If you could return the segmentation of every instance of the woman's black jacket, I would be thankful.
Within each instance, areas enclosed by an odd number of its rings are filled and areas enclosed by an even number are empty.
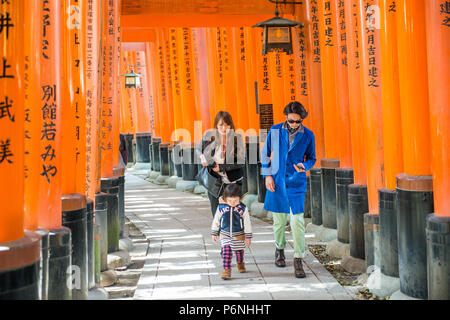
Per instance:
[[[229,180],[233,182],[242,178],[244,174],[245,166],[245,150],[242,136],[231,129],[227,135],[226,146],[227,144],[226,156],[224,164],[219,164],[219,171],[226,173]],[[213,129],[207,131],[200,142],[197,146],[196,151],[198,157],[203,154],[204,155],[210,169],[210,173],[220,178],[212,169],[217,165],[213,159],[217,145],[218,139],[218,132]]]

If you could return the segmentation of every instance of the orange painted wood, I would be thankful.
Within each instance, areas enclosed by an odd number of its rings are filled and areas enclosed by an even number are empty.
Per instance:
[[[337,28],[336,19],[333,19],[330,1],[322,0],[318,0],[318,5],[319,33],[320,39],[322,78],[323,111],[324,117],[324,131],[325,153],[325,157],[331,159],[340,159],[340,145],[338,121],[339,111],[337,104],[336,82],[335,78],[337,62],[335,52],[338,46],[337,39]]]
[[[156,51],[156,61],[152,62],[157,70],[157,95],[161,108],[162,115],[165,115],[161,122],[161,137],[163,142],[169,142],[171,137],[170,123],[172,122],[170,118],[169,109],[169,105],[167,85],[166,77],[167,75],[165,64],[166,58],[165,54],[166,50],[165,48],[166,46],[164,33],[164,29],[157,29],[157,42],[155,43]]]
[[[61,12],[62,4],[62,0],[52,0],[42,4],[39,19],[48,21],[48,24],[42,25],[42,41],[46,45],[40,47],[40,82],[41,92],[40,107],[42,112],[41,123],[41,141],[39,165],[41,169],[40,173],[39,194],[40,199],[39,206],[39,226],[46,229],[56,229],[61,227],[62,219],[62,207],[61,200],[62,192],[61,173],[62,169],[61,165],[62,157],[61,139],[62,133],[62,70],[62,36],[63,24]]]
[[[136,99],[135,90],[132,88],[126,88],[125,90],[127,95],[128,101],[128,109],[130,113],[130,119],[131,133],[133,133],[135,138],[135,136],[137,128],[137,110]],[[123,54],[125,54],[126,73],[129,73],[131,70],[130,65],[134,65],[134,61],[132,59],[132,53],[131,51],[127,51]]]
[[[304,105],[304,106],[308,106],[307,96],[301,94],[298,89],[299,88],[295,71],[295,52],[291,55],[285,55],[287,54],[282,55],[283,59],[284,88],[284,106],[294,101],[298,101]],[[308,124],[309,119],[307,119]]]
[[[0,184],[0,198],[2,202],[2,209],[0,215],[0,243],[16,240],[24,236],[24,119],[23,96],[23,51],[24,31],[23,27],[24,11],[24,2],[4,2],[0,3],[1,30],[0,35],[0,103],[1,108],[0,119],[0,174],[2,178]]]
[[[215,46],[214,65],[215,87],[214,85],[215,91],[215,103],[216,101],[215,108],[214,117],[218,112],[227,108],[225,99],[223,85],[224,87],[224,68],[223,64],[224,48],[223,50],[224,44],[223,37],[222,33],[221,28],[215,28],[215,35],[214,42]]]
[[[289,74],[289,81],[286,85],[292,86],[288,90],[288,99],[286,104],[292,101],[299,101],[305,108],[308,112],[308,117],[303,121],[303,125],[313,130],[312,123],[312,112],[310,102],[311,89],[310,88],[311,83],[310,72],[310,63],[307,58],[311,54],[307,36],[307,27],[304,9],[307,6],[296,6],[296,11],[295,20],[305,23],[305,25],[299,26],[292,29],[292,33],[294,54],[290,56],[294,63],[294,72]]]
[[[309,74],[309,92],[307,105],[309,114],[308,116],[310,125],[315,135],[316,153],[317,163],[314,165],[319,168],[321,159],[325,157],[324,121],[322,94],[321,51],[319,37],[319,27],[318,4],[310,0],[305,0],[303,5],[296,6],[296,17],[301,18],[296,21],[303,21],[305,24],[305,35],[306,59],[305,63],[306,67],[306,73]],[[302,84],[300,81],[300,94],[302,94]],[[300,68],[301,75],[303,65],[301,63]]]
[[[209,106],[210,126],[212,127],[214,123],[215,113],[215,107],[217,103],[216,100],[216,88],[215,90],[216,83],[215,81],[217,69],[216,68],[216,44],[215,37],[216,33],[214,28],[205,28],[206,36],[207,57],[208,79],[209,102]]]
[[[113,68],[115,53],[114,46],[115,42],[114,35],[114,28],[113,28],[115,16],[114,3],[109,1],[104,4],[102,17],[103,21],[102,26],[102,62],[103,66],[101,111],[100,118],[100,143],[99,143],[101,151],[101,177],[106,178],[113,177],[113,126],[114,122],[113,115],[114,105],[113,105],[116,80],[114,76],[114,68]]]
[[[173,102],[169,93],[168,78],[167,60],[168,48],[168,33],[167,29],[157,29],[157,41],[155,44],[157,48],[157,62],[155,65],[158,69],[158,89],[160,93],[160,97],[161,109],[164,115],[164,118],[162,124],[162,132],[161,137],[163,142],[170,142],[171,136],[173,129]]]
[[[222,61],[223,69],[223,86],[224,94],[225,110],[229,112],[231,115],[235,124],[236,128],[241,127],[238,123],[238,112],[237,89],[236,83],[237,81],[236,66],[235,53],[232,28],[228,27],[223,27],[225,28],[220,28],[222,41],[222,53],[223,57]]]
[[[164,108],[162,104],[161,97],[158,90],[159,88],[159,82],[160,74],[158,62],[157,43],[149,43],[150,55],[149,60],[149,72],[151,72],[151,78],[150,83],[153,101],[153,118],[155,126],[155,137],[162,137],[164,124],[164,117],[163,119],[164,112]]]
[[[384,152],[386,183],[387,188],[393,190],[396,188],[396,175],[403,172],[403,152],[401,122],[400,92],[399,83],[398,49],[397,36],[396,15],[400,14],[395,0],[379,0],[381,20],[380,21],[380,35],[382,91],[383,120],[384,142]]]
[[[123,75],[127,73],[127,63],[125,55],[125,51],[122,50],[120,58],[120,94],[121,98],[120,105],[121,112],[120,123],[120,132],[126,134],[131,133],[131,116],[130,111],[128,107],[129,100],[129,96],[127,88],[125,88],[125,78]]]
[[[122,39],[123,43],[136,42],[152,42],[156,41],[156,36],[155,29],[153,28],[123,28],[122,30],[121,28],[122,34]],[[123,20],[123,15],[122,18]]]
[[[255,35],[255,30],[250,27],[244,27],[245,55],[245,66],[246,80],[247,100],[248,110],[249,124],[249,128],[248,135],[257,135],[259,131],[259,117],[256,111],[256,103],[255,88],[255,84],[257,80],[256,63],[256,55],[261,53],[256,52]]]
[[[93,0],[91,5],[87,6],[87,19],[86,24],[87,28],[85,42],[86,40],[86,133],[86,194],[89,199],[95,200],[95,194],[100,192],[100,185],[99,181],[100,177],[99,172],[100,167],[99,162],[100,157],[98,145],[99,131],[99,125],[100,91],[101,78],[99,74],[100,49],[101,31],[101,2],[98,0]]]
[[[174,108],[174,104],[172,82],[172,75],[170,55],[169,29],[164,27],[164,50],[163,48],[164,54],[164,66],[166,75],[165,78],[167,99],[168,103],[167,116],[170,135],[168,142],[173,140],[172,136],[175,129]]]
[[[180,71],[180,67],[178,61],[179,57],[182,53],[179,49],[178,45],[177,34],[177,29],[173,28],[169,28],[169,46],[171,74],[172,86],[172,92],[174,116],[175,130],[174,136],[175,136],[173,140],[179,140],[180,134],[177,130],[182,130],[183,126],[183,114],[181,96]]]
[[[85,44],[86,38],[85,34],[86,30],[86,8],[87,4],[85,0],[73,1],[75,0],[65,0],[63,9],[64,13],[63,35],[64,51],[63,59],[64,77],[63,81],[64,85],[64,96],[62,116],[62,123],[63,127],[62,136],[62,169],[61,174],[63,194],[81,193],[84,194],[86,190],[86,94],[85,75],[86,61]]]
[[[156,98],[153,94],[153,90],[154,82],[151,65],[152,61],[152,53],[151,51],[154,47],[154,42],[152,47],[150,42],[147,42],[144,44],[146,61],[150,61],[146,66],[148,76],[145,83],[149,94],[148,99],[149,99],[150,117],[150,129],[152,136],[156,136],[156,125],[159,129],[159,118],[155,118],[155,112],[158,112],[158,110],[155,110],[158,106]],[[136,118],[136,124],[137,122],[137,115],[138,117],[137,111],[135,112]],[[137,105],[135,108],[137,109]],[[135,95],[132,96],[135,97]]]
[[[337,108],[337,117],[336,119],[338,127],[338,133],[340,167],[343,168],[353,168],[351,134],[351,130],[345,129],[343,128],[350,128],[350,114],[349,101],[348,78],[348,65],[347,50],[345,14],[344,1],[331,1],[332,18],[335,18],[336,27],[335,31],[336,35],[336,42],[335,51],[336,56],[335,65],[335,84]]]
[[[153,112],[154,137],[162,137],[163,118],[162,113],[163,108],[161,104],[161,97],[158,90],[158,80],[160,75],[157,63],[158,59],[156,43],[147,43],[148,47],[148,52],[149,62],[147,65],[147,71],[150,76],[148,79],[148,85],[152,104],[151,108]]]
[[[212,28],[219,27],[251,27],[259,22],[267,20],[273,17],[273,11],[269,14],[255,15],[244,14],[234,15],[225,15],[215,14],[211,15],[199,14],[171,14],[169,19],[167,15],[159,15],[155,14],[149,15],[142,14],[136,15],[124,15],[122,19],[122,29],[133,29],[138,30],[142,28],[161,28],[204,27],[208,27]]]
[[[385,187],[383,136],[382,96],[381,89],[381,63],[380,34],[379,23],[380,25],[379,5],[378,0],[360,0],[360,27],[359,32],[361,36],[361,61],[362,97],[364,99],[365,113],[365,117],[363,123],[365,134],[364,134],[366,143],[365,148],[367,164],[367,183],[369,210],[369,214],[379,214],[378,190]]]
[[[254,28],[253,30],[255,38],[256,62],[258,89],[258,101],[259,105],[264,104],[272,104],[272,84],[269,63],[269,55],[262,56],[262,38],[263,40],[262,31],[260,28]]]
[[[275,124],[283,122],[287,119],[283,113],[285,105],[285,98],[284,77],[285,79],[283,64],[284,66],[284,57],[285,53],[274,52],[270,52],[266,55],[268,56],[270,75],[273,110],[274,125]]]
[[[231,28],[232,34],[234,55],[234,74],[236,75],[235,88],[237,104],[237,116],[236,129],[242,129],[241,135],[245,136],[245,131],[249,129],[248,101],[247,96],[247,75],[245,71],[245,64],[246,54],[244,30],[243,28],[238,28],[234,27],[236,28]]]
[[[149,98],[150,94],[148,90],[147,82],[149,78],[146,65],[151,62],[146,61],[145,51],[132,51],[134,64],[135,65],[134,70],[137,73],[142,75],[141,80],[141,88],[130,88],[130,93],[135,95],[136,103],[137,117],[136,132],[150,132],[151,128],[150,117],[150,111]],[[155,94],[160,95],[160,93],[158,92]]]
[[[39,48],[42,43],[41,34],[40,9],[39,2],[33,0],[25,1],[25,7],[24,18],[27,22],[27,28],[24,29],[24,84],[23,88],[24,92],[24,146],[25,152],[24,161],[25,175],[24,186],[25,204],[24,208],[25,214],[25,229],[32,231],[38,229],[39,201],[39,186],[40,168],[39,163],[40,153],[41,119],[40,100],[41,96],[40,79]],[[3,126],[1,118],[0,125]]]
[[[122,7],[123,15],[147,14],[145,15],[156,14],[160,15],[167,14],[176,16],[181,14],[186,15],[201,15],[239,15],[246,14],[250,15],[273,14],[274,4],[265,0],[258,0],[243,2],[239,0],[213,1],[183,0],[155,0],[151,1],[126,1]],[[292,13],[292,4],[284,4],[279,6],[281,13]]]
[[[425,0],[408,1],[404,0],[400,0],[396,2],[398,7],[397,10],[401,13],[396,16],[397,27],[399,75],[402,128],[403,151],[404,163],[404,173],[408,175],[431,175],[430,122],[423,119],[429,119],[429,108],[427,58],[426,37]]]
[[[195,99],[198,110],[200,110],[201,127],[197,125],[195,129],[195,141],[199,141],[204,131],[208,130],[211,126],[211,120],[209,100],[209,91],[208,65],[206,62],[208,58],[206,34],[206,28],[192,28],[193,61],[195,70],[194,74],[195,92]],[[200,138],[196,136],[200,134]]]
[[[112,93],[113,101],[113,128],[112,132],[113,148],[113,168],[118,167],[119,165],[119,156],[120,134],[119,126],[120,122],[120,96],[119,94],[120,90],[119,86],[120,82],[120,65],[119,67],[121,45],[120,44],[120,22],[121,14],[120,16],[121,1],[123,0],[114,1],[114,17],[113,32],[114,36],[113,49],[113,95]]]
[[[450,217],[450,201],[449,197],[450,183],[450,169],[448,164],[450,160],[450,113],[448,108],[450,103],[450,34],[450,24],[448,20],[450,16],[448,9],[448,2],[440,0],[434,0],[430,1],[426,1],[426,14],[428,62],[428,79],[429,87],[430,119],[432,154],[433,182],[434,208],[434,213],[439,216],[446,217]]]
[[[351,0],[345,2],[345,9],[346,29],[348,56],[348,72],[349,94],[349,100],[351,124],[352,151],[354,178],[354,184],[367,185],[367,176],[366,143],[364,126],[362,124],[365,120],[365,111],[364,102],[361,95],[362,86],[361,75],[362,70],[361,63],[362,47],[361,35],[359,26],[361,22],[359,15],[359,0]]]
[[[180,67],[179,71],[181,96],[182,102],[181,106],[183,111],[183,129],[187,130],[190,136],[186,135],[183,140],[189,142],[193,141],[194,135],[194,121],[199,120],[199,111],[195,103],[195,88],[194,77],[193,75],[195,71],[194,67],[192,51],[191,30],[188,28],[182,28],[177,30],[178,34],[177,43],[181,53],[178,57],[178,62]]]

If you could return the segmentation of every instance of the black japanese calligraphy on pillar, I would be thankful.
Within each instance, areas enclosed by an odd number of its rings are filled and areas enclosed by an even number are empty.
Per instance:
[[[6,128],[6,130],[2,130],[2,136],[0,136],[0,165],[5,164],[10,164],[14,163],[14,159],[11,137],[3,136],[4,133],[8,133],[8,128],[12,129],[11,125],[13,125],[15,121],[14,105],[14,101],[8,96],[6,91],[2,90],[2,96],[0,96],[0,128]],[[8,1],[1,0],[0,27],[0,35],[1,45],[6,47],[10,34],[14,31],[15,24],[10,12],[11,8],[11,3]],[[2,56],[0,64],[0,87],[6,85],[7,79],[15,79],[13,66],[8,62],[8,57]],[[13,52],[7,52],[7,54],[13,54]]]
[[[41,49],[42,57],[46,59],[49,59],[48,53],[47,51],[50,45],[48,36],[47,31],[47,27],[51,26],[50,15],[50,8],[48,7],[49,3],[49,2],[45,0],[43,1],[42,2],[43,6],[42,25],[42,47]]]
[[[239,49],[240,47],[239,56],[241,61],[245,61],[246,59],[245,41],[245,34],[244,29],[245,28],[241,27],[239,29]]]
[[[368,87],[380,87],[379,78],[379,74],[377,56],[377,52],[376,31],[379,24],[379,8],[375,5],[373,0],[366,0],[364,5],[365,19],[366,27],[365,25],[366,35],[365,40],[367,45],[368,63],[368,77],[369,81],[368,83]]]
[[[348,66],[347,45],[347,37],[346,30],[345,15],[344,2],[343,0],[339,0],[338,5],[338,15],[339,27],[338,25],[339,33],[339,41],[341,53],[341,64],[345,66]]]
[[[181,94],[179,69],[178,60],[178,54],[176,29],[172,28],[174,29],[170,29],[171,52],[172,53],[173,65],[173,75],[174,87],[176,96],[180,96]]]
[[[24,150],[25,158],[28,158],[30,154],[32,149],[31,132],[32,132],[31,119],[32,119],[31,114],[32,103],[31,98],[31,85],[30,81],[31,77],[30,70],[31,72],[30,60],[30,56],[24,56],[24,100],[25,104],[24,123],[24,139],[25,137]],[[25,161],[24,168],[24,176],[26,180],[29,176],[28,173],[29,169]],[[0,119],[2,114],[1,101],[0,103]]]
[[[357,10],[358,10],[356,3],[352,5],[352,13],[354,24],[354,55],[356,64],[355,65],[355,69],[358,70],[360,69],[360,54],[359,49],[360,51],[359,34],[359,22]]]
[[[41,146],[42,146],[41,150],[42,168],[40,175],[45,177],[49,184],[58,171],[54,160],[57,155],[55,153],[55,139],[57,132],[56,128],[57,114],[56,85],[57,84],[41,85],[41,118],[42,122],[40,140],[42,141]]]
[[[222,40],[223,41],[221,32],[220,28],[217,28],[217,52],[219,72],[218,74],[219,76],[219,84],[223,84],[224,78],[224,73],[223,75],[224,70],[223,61]]]
[[[94,99],[96,98],[94,95],[94,86],[86,86],[86,192],[88,195],[91,186],[92,178],[90,173],[91,171],[91,166],[92,152],[94,152],[93,143],[93,138],[91,134],[92,127],[95,120],[93,117]],[[94,51],[94,38],[96,35],[94,32],[94,11],[93,0],[88,0],[87,9],[86,32],[86,64],[85,68],[86,80],[90,83],[95,79],[94,74],[97,70],[97,66],[94,65],[94,55],[98,53]]]
[[[300,66],[300,96],[308,96],[308,92],[307,69],[307,51],[306,42],[305,29],[304,25],[298,26],[298,55]],[[313,62],[320,62],[320,50],[318,60]]]
[[[108,151],[112,150],[112,139],[113,119],[112,113],[113,105],[113,86],[115,78],[114,75],[114,56],[115,58],[114,49],[114,26],[115,22],[114,7],[114,1],[110,0],[107,3],[108,8],[107,12],[106,23],[107,34],[105,35],[105,39],[103,47],[103,73],[107,77],[103,79],[101,116],[100,126],[101,127],[100,134],[100,149],[103,151]]]
[[[324,36],[325,46],[326,46],[334,47],[333,38],[335,30],[333,29],[332,20],[331,1],[326,1],[324,4],[324,11],[323,13],[324,17],[325,31]]]
[[[80,132],[83,124],[85,123],[86,119],[82,119],[80,109],[82,106],[83,100],[81,89],[80,77],[82,74],[84,67],[82,64],[80,53],[80,32],[82,25],[81,9],[78,5],[74,4],[68,8],[69,11],[67,23],[67,27],[70,31],[70,39],[73,45],[72,49],[74,52],[71,56],[72,60],[71,62],[74,67],[76,72],[74,81],[72,85],[74,92],[74,98],[72,102],[72,109],[75,110],[75,133],[75,157],[77,163],[79,161],[78,157],[82,148],[80,138]],[[79,1],[75,1],[76,4]]]
[[[165,70],[164,57],[164,53],[163,49],[164,43],[160,42],[158,45],[159,66],[160,73],[161,91],[161,96],[163,103],[167,103],[166,83]]]
[[[139,74],[144,74],[145,62],[144,64],[145,59],[142,55],[145,53],[143,52],[136,52],[136,60],[137,64],[136,69]],[[144,94],[144,86],[141,85],[138,89],[137,87],[136,89],[141,100],[142,101],[146,100],[145,99]]]
[[[440,14],[442,18],[442,26],[449,27],[450,27],[450,1],[442,1],[440,4]]]
[[[192,79],[193,67],[190,55],[191,40],[189,28],[183,28],[183,57],[185,69],[184,71],[185,73],[185,81],[184,85],[186,90],[192,91]]]
[[[263,90],[269,92],[270,90],[270,84],[271,86],[269,75],[269,70],[268,59],[267,55],[263,57]]]
[[[318,5],[317,0],[311,0],[311,5],[310,9],[312,26],[312,36],[313,40],[312,43],[313,63],[321,63],[321,56],[319,30]]]

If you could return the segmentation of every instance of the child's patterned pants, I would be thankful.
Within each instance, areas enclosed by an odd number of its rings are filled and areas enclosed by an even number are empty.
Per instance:
[[[231,269],[231,264],[233,252],[230,246],[223,246],[222,248],[222,252],[223,268],[226,269]],[[235,252],[236,260],[237,263],[241,263],[244,262],[244,250],[236,250],[238,251],[233,251]]]

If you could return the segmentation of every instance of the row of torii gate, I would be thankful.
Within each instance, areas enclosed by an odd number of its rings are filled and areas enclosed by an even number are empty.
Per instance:
[[[266,1],[255,1],[260,11],[253,13],[250,5],[237,14],[220,14],[221,1],[188,14],[139,14],[137,1],[25,0],[2,2],[0,6],[0,194],[2,206],[0,217],[0,278],[21,280],[0,288],[0,298],[84,299],[95,283],[92,259],[80,257],[90,254],[89,245],[78,242],[79,226],[76,221],[87,220],[80,228],[93,240],[94,224],[104,224],[111,235],[109,251],[114,250],[117,239],[123,236],[123,201],[124,169],[119,163],[119,133],[132,134],[135,140],[190,143],[199,141],[203,132],[211,127],[217,110],[226,110],[231,113],[238,129],[250,138],[284,120],[282,109],[289,101],[299,100],[310,113],[304,124],[315,133],[318,162],[310,175],[311,213],[314,225],[336,230],[337,241],[350,243],[350,257],[373,260],[378,249],[382,274],[399,279],[400,293],[410,297],[424,299],[449,299],[449,259],[450,175],[449,166],[450,114],[447,109],[450,99],[449,77],[450,2],[442,0],[305,0],[300,4],[280,6],[283,16],[305,23],[293,30],[293,55],[275,52],[262,56],[262,31],[251,26],[272,16],[274,6]],[[69,290],[65,284],[70,273],[60,271],[77,264],[76,259],[81,259],[82,289]],[[364,235],[377,240],[363,250],[353,241],[359,231],[352,224],[352,216],[362,226]],[[140,88],[126,88],[124,75],[132,70],[142,75]],[[120,226],[112,226],[106,217],[113,207],[119,207]],[[44,257],[44,248],[49,252],[47,281],[39,271],[39,263]],[[20,276],[24,271],[37,276],[28,278]],[[186,7],[195,6],[196,1],[188,1]],[[239,1],[228,1],[237,6]]]

